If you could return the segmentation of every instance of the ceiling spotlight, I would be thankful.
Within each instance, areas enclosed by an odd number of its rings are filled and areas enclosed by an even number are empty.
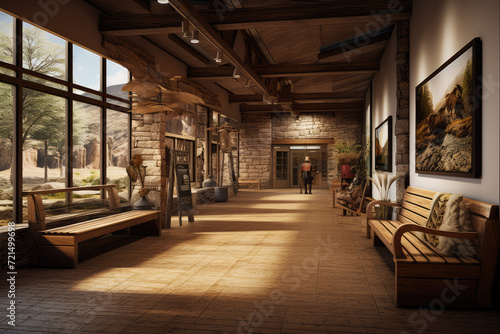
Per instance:
[[[188,20],[186,19],[182,21],[182,28],[183,38],[190,38],[191,36],[189,32],[190,28],[190,24]]]
[[[224,56],[223,52],[219,50],[218,52],[217,50],[217,54],[215,58],[214,57],[215,62],[220,63],[223,61]]]
[[[237,79],[241,78],[241,75],[239,73],[237,68],[236,67],[233,73],[233,78]]]
[[[169,0],[157,0],[158,3],[163,4],[168,4],[169,2]]]
[[[251,80],[248,78],[247,78],[244,86],[247,88],[251,87],[250,86]]]
[[[272,104],[272,102],[270,98],[267,94],[263,94],[263,102],[268,104]]]
[[[200,42],[199,39],[199,32],[197,30],[193,30],[191,39],[191,43],[196,44]]]

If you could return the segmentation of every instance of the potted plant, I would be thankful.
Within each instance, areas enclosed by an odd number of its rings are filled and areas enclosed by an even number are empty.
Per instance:
[[[360,156],[361,145],[356,144],[352,145],[348,143],[343,143],[341,142],[334,145],[338,151],[337,157],[338,157],[340,173],[342,178],[348,178],[353,179],[355,176],[351,171],[352,166],[357,166]]]
[[[390,202],[390,193],[389,193],[391,185],[399,178],[405,175],[401,174],[397,174],[389,179],[388,174],[379,171],[375,171],[375,176],[373,177],[367,176],[368,179],[372,181],[372,182],[380,193],[380,201],[386,202]],[[377,219],[386,220],[391,219],[391,213],[392,207],[387,205],[381,205],[375,208],[375,215]]]

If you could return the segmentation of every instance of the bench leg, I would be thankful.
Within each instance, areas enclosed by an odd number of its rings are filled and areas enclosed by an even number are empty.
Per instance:
[[[73,236],[41,236],[37,251],[38,255],[38,265],[42,266],[74,268],[78,263],[78,245],[75,241]]]
[[[154,220],[142,224],[130,227],[130,233],[131,235],[144,236],[161,236],[161,230],[159,220]]]
[[[385,247],[385,245],[381,240],[375,233],[374,236],[374,246],[377,247]]]

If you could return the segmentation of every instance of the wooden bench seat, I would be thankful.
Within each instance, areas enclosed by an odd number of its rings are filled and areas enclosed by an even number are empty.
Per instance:
[[[38,245],[38,264],[44,266],[76,267],[78,263],[78,243],[102,236],[121,230],[142,224],[141,229],[137,229],[132,233],[135,235],[145,235],[160,236],[159,221],[159,211],[127,211],[100,218],[79,223],[51,229],[43,230],[39,232]]]
[[[24,193],[28,198],[28,220],[37,248],[33,263],[44,266],[67,267],[76,267],[78,263],[78,244],[82,242],[122,230],[130,228],[131,234],[137,235],[160,236],[161,232],[159,221],[159,211],[148,210],[120,212],[120,205],[117,191],[114,185],[79,187],[26,192]],[[47,228],[44,207],[42,202],[41,195],[63,192],[68,193],[81,190],[104,190],[108,191],[109,208],[108,212],[112,214],[106,216],[54,228]],[[78,213],[78,215],[88,216],[88,212],[102,212],[106,211],[101,209]],[[75,213],[63,215],[71,219],[75,219]],[[63,222],[60,218],[54,219],[59,225]]]
[[[463,307],[479,306],[485,308],[492,308],[492,289],[498,258],[500,238],[500,229],[498,221],[498,206],[464,198],[471,206],[473,232],[454,232],[432,229],[424,227],[435,192],[409,187],[405,193],[401,205],[376,201],[370,203],[367,209],[367,237],[370,238],[373,234],[375,246],[386,246],[394,256],[396,280],[396,301],[399,306],[419,306],[428,307],[432,302],[437,301],[445,302],[447,307],[451,305]],[[422,240],[418,232],[456,238],[473,240],[477,251],[477,258],[446,254]],[[373,216],[372,209],[378,203],[400,208],[396,220],[378,220]],[[459,287],[454,291],[452,287]]]
[[[261,184],[260,180],[256,180],[242,179],[238,179],[238,184],[256,184],[258,189],[260,190],[261,188]]]

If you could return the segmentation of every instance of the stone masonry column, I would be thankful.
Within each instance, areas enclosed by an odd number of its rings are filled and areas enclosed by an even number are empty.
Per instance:
[[[132,157],[137,154],[141,155],[143,162],[143,166],[146,166],[145,188],[150,190],[147,196],[148,201],[161,210],[160,220],[163,228],[165,227],[166,203],[167,168],[165,157],[166,112],[161,113],[143,114],[132,114]],[[131,201],[133,205],[139,198],[140,183],[138,180],[133,186]]]
[[[401,202],[405,188],[409,183],[409,93],[409,37],[410,25],[408,20],[403,21],[398,21],[396,25],[397,33],[397,48],[396,59],[397,67],[396,71],[397,81],[397,105],[395,131],[397,147],[396,150],[396,172],[406,177],[398,179],[396,186],[397,200]]]

